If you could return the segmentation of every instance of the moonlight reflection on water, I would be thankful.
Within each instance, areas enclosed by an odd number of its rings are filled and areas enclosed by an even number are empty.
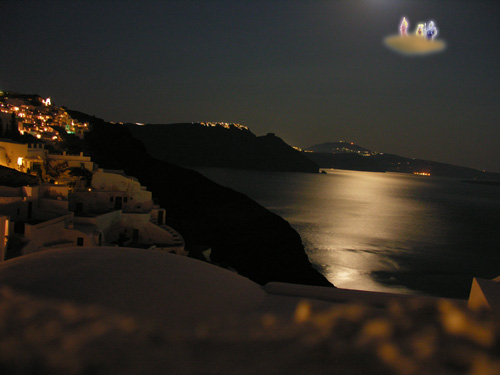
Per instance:
[[[288,221],[300,234],[311,263],[337,287],[362,290],[428,294],[446,297],[467,298],[473,277],[492,278],[500,275],[500,203],[497,186],[466,184],[457,179],[421,176],[397,173],[382,173],[336,170],[327,170],[328,174],[284,173],[205,168],[198,168],[200,172],[216,182],[242,192]]]
[[[309,254],[311,261],[323,268],[325,276],[338,287],[363,290],[394,291],[394,287],[387,287],[374,281],[371,274],[373,270],[392,272],[398,272],[401,268],[399,264],[386,255],[395,251],[400,254],[409,250],[406,242],[415,237],[426,239],[435,237],[432,208],[416,201],[408,200],[408,196],[415,194],[419,182],[426,182],[412,179],[390,178],[387,174],[373,173],[355,173],[343,171],[335,171],[335,175],[325,176],[327,178],[335,178],[334,188],[329,184],[322,184],[318,195],[324,197],[325,206],[330,208],[317,215],[323,230],[330,235],[315,239],[317,250],[311,250]],[[405,288],[396,288],[400,292],[410,292]],[[305,239],[308,240],[309,235],[305,234]]]

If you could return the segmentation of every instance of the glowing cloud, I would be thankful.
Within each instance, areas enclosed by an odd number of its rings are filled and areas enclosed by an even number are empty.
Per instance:
[[[409,56],[427,55],[432,53],[436,53],[444,50],[446,46],[445,42],[440,40],[436,40],[437,30],[432,21],[429,23],[429,27],[426,27],[426,24],[418,24],[417,28],[414,34],[407,33],[408,29],[408,23],[405,17],[404,17],[400,25],[400,35],[392,35],[385,38],[384,43],[388,48],[396,52]]]
[[[389,36],[384,39],[384,42],[386,46],[395,51],[405,55],[425,55],[442,51],[445,49],[446,45],[444,41],[439,40],[435,40],[429,41],[424,38],[414,35],[409,35],[405,37],[398,35],[392,35],[394,36]]]

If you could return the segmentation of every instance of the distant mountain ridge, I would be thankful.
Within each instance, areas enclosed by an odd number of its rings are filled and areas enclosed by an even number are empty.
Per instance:
[[[179,123],[175,124],[150,124],[141,126],[134,124],[126,124],[132,134],[143,142],[151,155],[161,160],[180,165],[193,166],[203,166],[277,171],[308,172],[316,173],[320,170],[317,164],[287,144],[273,133],[262,136],[256,136],[246,127],[238,124],[216,123]]]
[[[447,177],[452,177],[463,178],[480,181],[500,181],[500,173],[488,172],[472,168],[458,166],[439,162],[403,157],[398,155],[383,153],[372,151],[350,142],[339,141],[319,144],[306,148],[304,154],[311,160],[315,162],[322,168],[330,168],[352,170],[382,172],[394,172],[420,174]]]
[[[326,153],[371,153],[372,151],[355,144],[352,142],[340,141],[335,142],[329,142],[315,145],[308,147],[305,151],[319,152]]]

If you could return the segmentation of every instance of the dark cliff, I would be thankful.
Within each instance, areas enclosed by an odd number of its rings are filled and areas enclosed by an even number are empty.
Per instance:
[[[148,155],[142,142],[132,137],[128,127],[106,123],[92,118],[93,130],[85,136],[85,148],[100,167],[114,169],[123,169],[126,174],[137,177],[167,211],[167,223],[179,231],[186,240],[187,249],[194,249],[200,246],[206,246],[212,249],[211,257],[214,262],[227,265],[237,270],[241,274],[261,284],[273,281],[278,281],[314,285],[332,286],[329,282],[310,265],[299,235],[285,220],[269,211],[242,194],[214,183],[197,172],[161,161]],[[71,112],[71,116],[78,117],[78,112]]]
[[[128,126],[133,136],[141,140],[145,145],[150,155],[161,160],[179,165],[194,166],[203,166],[248,169],[274,171],[311,172],[316,174],[319,170],[318,165],[287,144],[280,138],[272,134],[258,137],[246,128],[236,125],[224,126],[220,125],[208,126],[198,123],[183,123],[181,124],[155,125],[140,126],[129,124]]]

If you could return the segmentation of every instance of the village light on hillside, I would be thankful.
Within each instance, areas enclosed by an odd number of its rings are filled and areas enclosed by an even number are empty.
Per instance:
[[[18,157],[17,163],[20,167],[22,165],[23,161],[23,157]]]

